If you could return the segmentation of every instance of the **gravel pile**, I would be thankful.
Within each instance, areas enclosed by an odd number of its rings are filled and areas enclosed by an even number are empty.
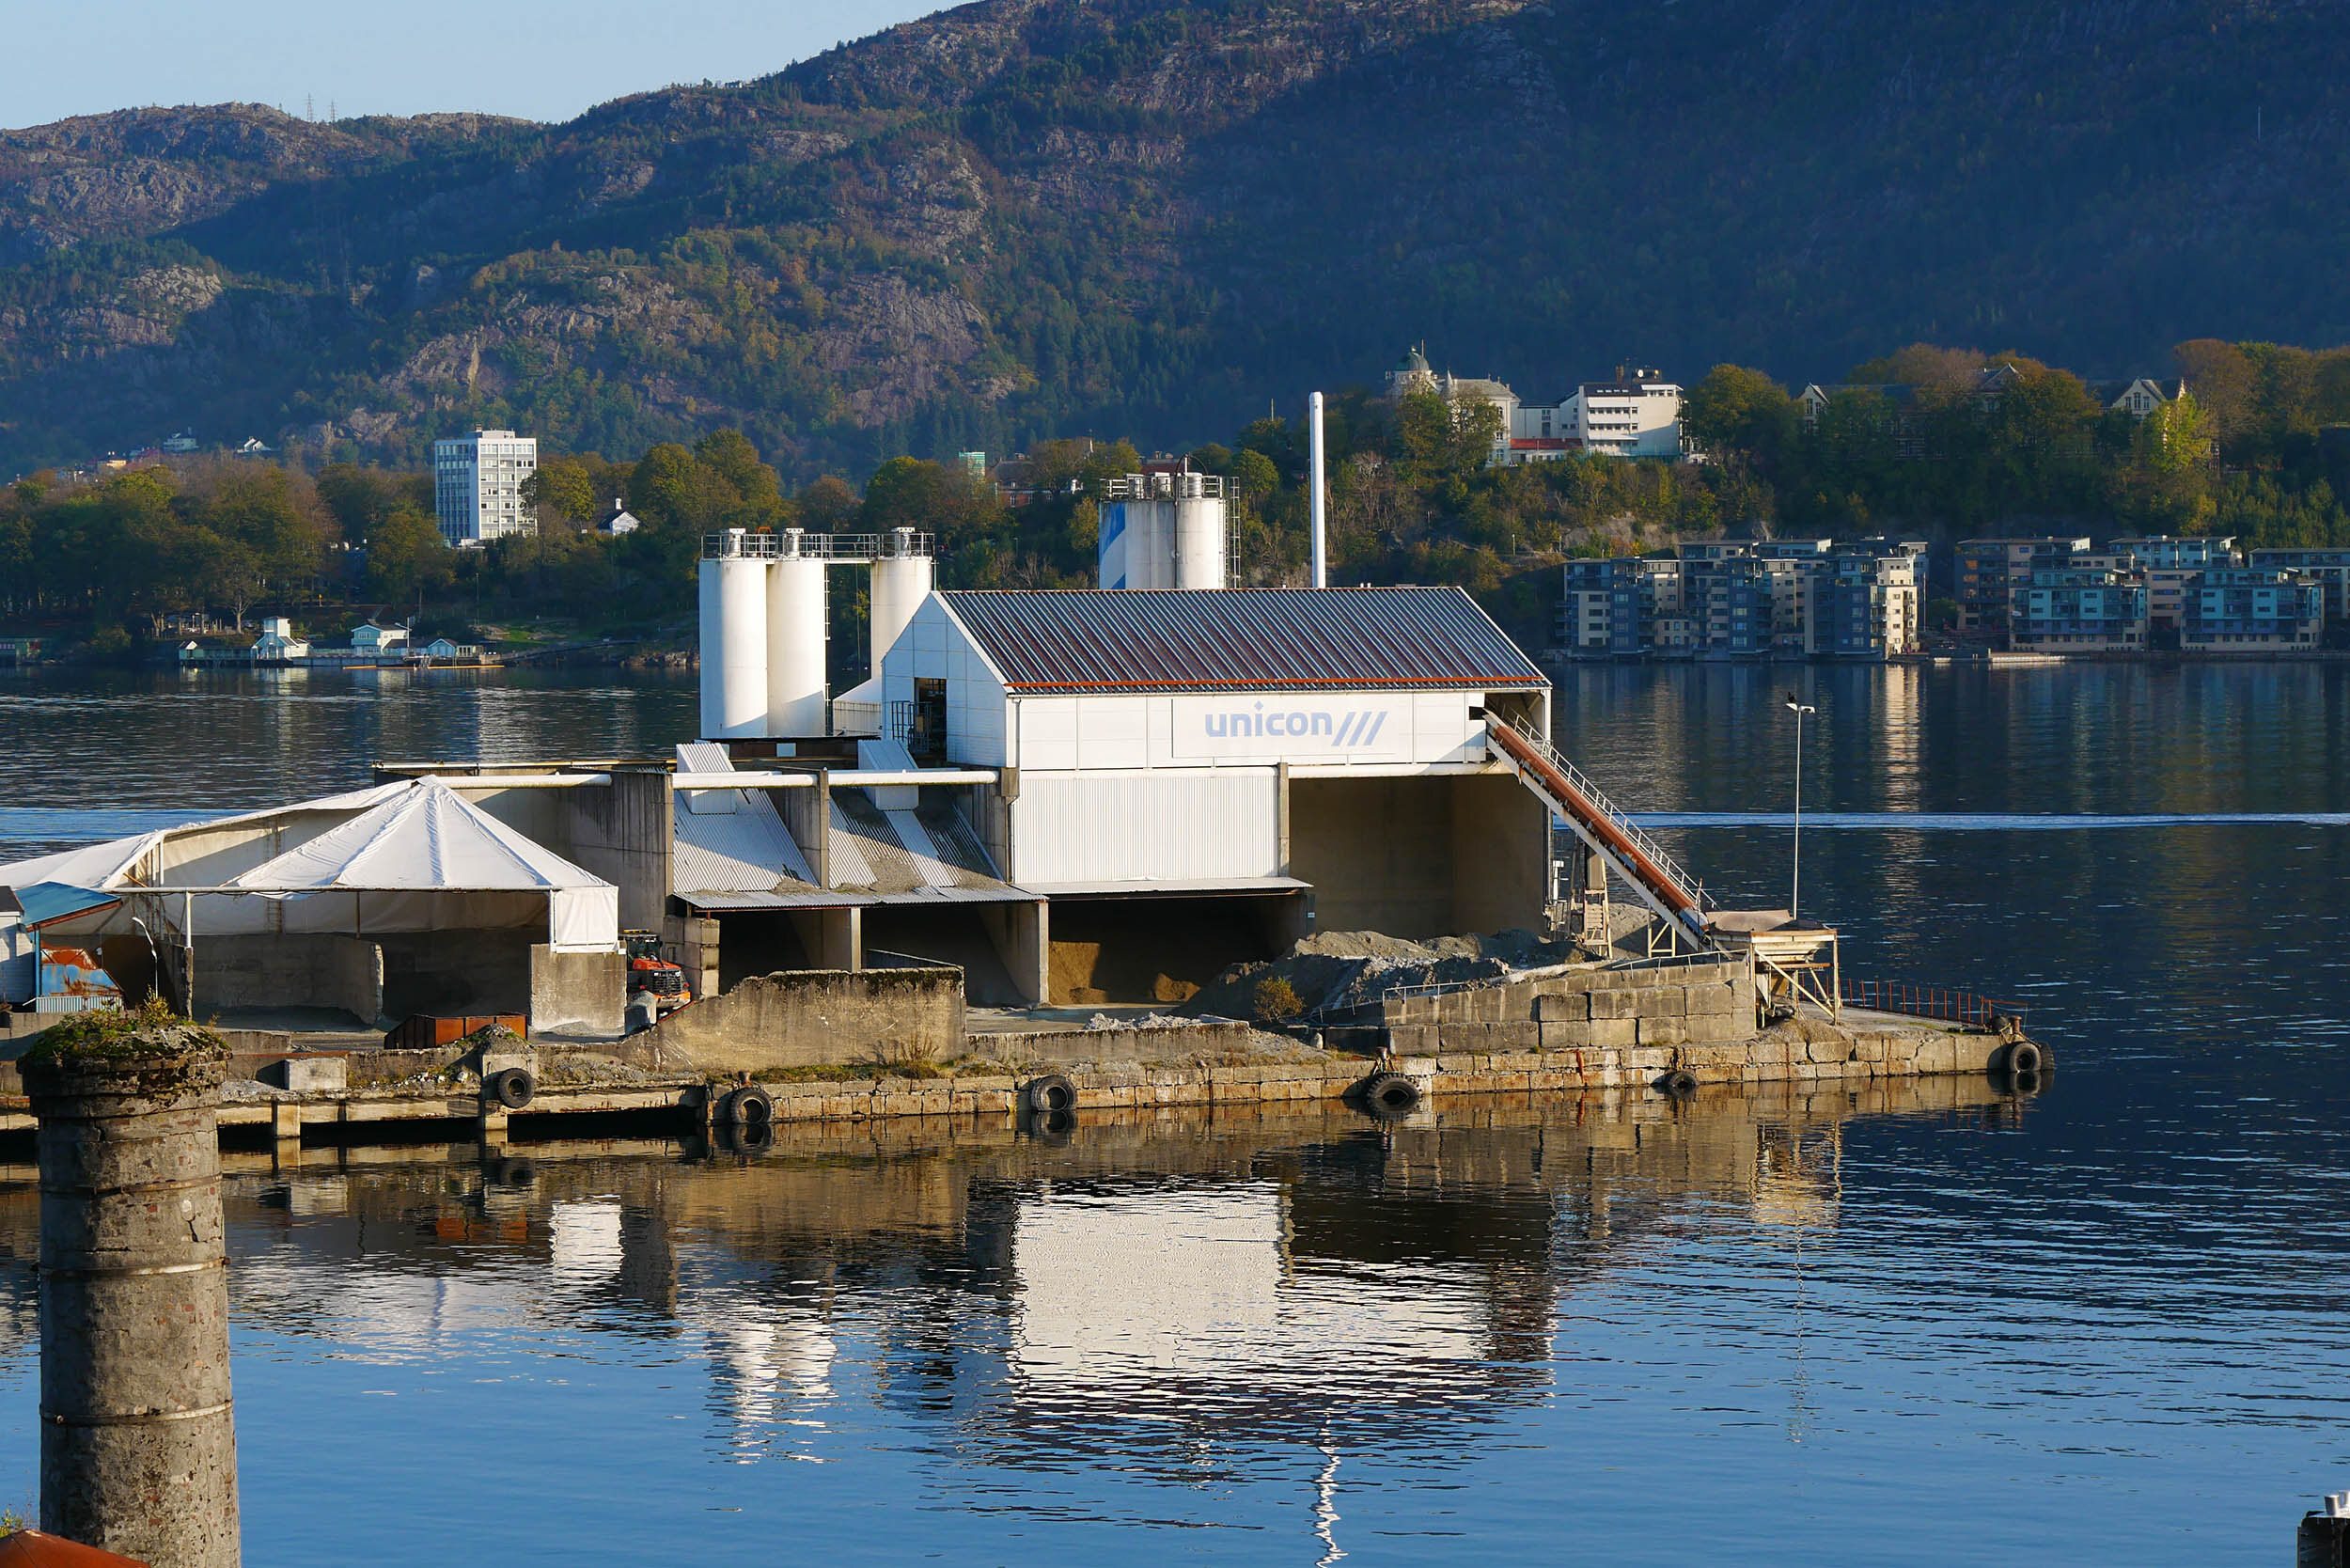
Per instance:
[[[1339,1016],[1355,1008],[1375,1005],[1389,989],[1437,984],[1453,985],[1502,980],[1514,971],[1565,963],[1574,955],[1571,945],[1546,942],[1530,932],[1512,931],[1490,935],[1448,936],[1418,943],[1373,932],[1324,932],[1298,942],[1284,958],[1231,966],[1186,1003],[1185,1011],[1246,1019],[1257,1016],[1258,991],[1269,978],[1286,980],[1297,997],[1304,1016]]]

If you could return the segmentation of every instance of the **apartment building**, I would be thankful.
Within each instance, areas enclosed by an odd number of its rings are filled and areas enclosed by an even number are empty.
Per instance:
[[[452,546],[477,548],[497,538],[537,532],[536,513],[523,499],[523,485],[536,470],[536,440],[507,430],[478,430],[464,436],[437,440],[434,445],[434,489],[437,522],[444,540]]]
[[[2011,648],[2020,651],[2064,652],[2144,651],[2149,635],[2146,586],[2132,572],[2064,565],[2038,567],[2013,588],[2007,626]]]
[[[2322,588],[2325,618],[2333,620],[2350,619],[2350,548],[2318,547],[2264,547],[2250,551],[2248,565],[2256,569],[2292,572],[2311,578]]]
[[[2312,578],[2281,569],[2216,567],[2200,573],[2186,596],[2180,634],[2182,651],[2221,656],[2316,649],[2322,636],[2326,588]]]
[[[2007,629],[2016,589],[2039,572],[2063,569],[2076,553],[2090,551],[2092,541],[2082,537],[1989,538],[1959,541],[1954,550],[1954,586],[1961,631],[1994,632]]]
[[[1915,651],[1920,643],[1922,549],[1910,553],[1879,553],[1873,550],[1832,556],[1812,588],[1805,630],[1805,651],[1810,656],[1841,659],[1876,659]]]
[[[1572,658],[1692,657],[1702,660],[1878,658],[1915,651],[1919,639],[1921,542],[1859,541],[1849,545],[1820,540],[1694,541],[1682,546],[1678,557],[1662,556],[1570,562],[1566,568],[1558,644]]]

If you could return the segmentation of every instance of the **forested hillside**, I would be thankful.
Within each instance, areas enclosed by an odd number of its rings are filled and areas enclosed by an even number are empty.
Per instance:
[[[737,426],[796,484],[827,470],[860,476],[885,459],[1089,432],[1169,447],[1215,438],[1311,385],[1371,382],[1406,341],[1539,398],[1634,356],[1694,380],[1715,362],[1754,364],[1795,384],[1913,339],[2007,345],[2092,376],[2169,372],[2168,346],[2194,337],[2333,343],[2350,337],[2350,295],[2337,286],[2350,225],[2350,8],[2337,0],[982,0],[744,86],[649,92],[554,127],[470,116],[317,124],[255,106],[130,112],[0,134],[0,474],[194,429],[205,442],[290,436],[312,455],[412,459],[432,434],[484,422],[533,430],[561,448],[627,453]]]

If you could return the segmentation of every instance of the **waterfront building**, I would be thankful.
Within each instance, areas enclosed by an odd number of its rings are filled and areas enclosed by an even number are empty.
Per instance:
[[[1954,555],[1954,584],[1961,631],[1995,631],[2007,629],[2016,589],[2039,572],[2067,567],[2074,554],[2091,549],[2091,539],[2084,537],[1984,538],[1958,541]]]
[[[404,648],[410,643],[410,629],[397,624],[384,625],[368,620],[352,630],[351,646],[353,651],[373,653],[384,652]]]
[[[2238,560],[2233,536],[2177,537],[2161,535],[2119,537],[2109,540],[2107,549],[2129,552],[2141,568],[2155,569],[2189,568],[2198,570],[2236,565]]]
[[[1683,614],[1684,563],[1668,554],[1580,560],[1567,563],[1559,643],[1573,657],[1634,659],[1648,651],[1686,651],[1690,645],[1689,622]]]
[[[2260,568],[2215,567],[2192,579],[2185,599],[2180,634],[2182,651],[2217,655],[2239,655],[2317,648],[2325,614],[2325,588],[2314,579],[2287,571]]]
[[[1804,651],[1807,654],[1840,659],[1882,659],[1917,651],[1919,641],[1920,554],[1883,554],[1872,547],[1849,552],[1840,549],[1818,574],[1806,610]]]
[[[2011,648],[2021,651],[2064,652],[2144,651],[2148,639],[2147,588],[2134,574],[2113,570],[2091,570],[2067,566],[2037,569],[2013,589],[2008,620]]]
[[[1781,657],[1882,658],[1916,651],[1919,631],[1924,542],[1874,539],[1840,543],[1828,539],[1688,541],[1673,555],[1569,562],[1565,569],[1558,644],[1572,658],[1698,657],[1711,660]]]
[[[1766,658],[1777,649],[1778,603],[1785,592],[1784,579],[1797,574],[1792,563],[1770,561],[1749,554],[1721,556],[1690,563],[1685,567],[1684,605],[1691,622],[1695,654],[1702,660]]]
[[[507,430],[479,430],[463,436],[439,440],[434,443],[435,512],[444,540],[453,547],[477,547],[497,538],[537,532],[536,513],[523,499],[523,485],[536,470],[536,440]]]
[[[1626,617],[1622,641],[1630,647],[1620,647],[1616,608],[1619,577],[1631,576],[1633,557],[1573,560],[1566,564],[1559,641],[1560,647],[1572,656],[1588,658],[1625,656],[1637,653],[1637,619]]]
[[[308,656],[311,650],[308,640],[296,635],[290,618],[274,617],[263,619],[260,635],[251,648],[253,661],[258,664],[276,664]]]
[[[2295,572],[2318,583],[2323,589],[2325,617],[2330,620],[2350,619],[2350,548],[2324,547],[2266,547],[2251,550],[2248,564],[2254,568]]]

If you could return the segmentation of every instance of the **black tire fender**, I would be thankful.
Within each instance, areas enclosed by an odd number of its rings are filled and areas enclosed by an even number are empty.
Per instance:
[[[2045,1069],[2045,1056],[2036,1043],[2028,1040],[2018,1040],[2007,1047],[2004,1059],[2005,1071],[2013,1077],[2037,1076]]]
[[[534,1099],[536,1090],[535,1077],[526,1068],[512,1067],[494,1072],[484,1083],[484,1095],[509,1110],[525,1108]]]
[[[771,1127],[775,1117],[772,1099],[765,1090],[754,1085],[745,1085],[730,1090],[719,1103],[717,1119],[722,1125],[738,1130],[750,1127]]]
[[[1421,1087],[1414,1078],[1399,1073],[1384,1072],[1373,1074],[1361,1088],[1362,1104],[1371,1114],[1383,1120],[1399,1120],[1408,1116],[1418,1108],[1422,1100]]]
[[[1672,1069],[1662,1074],[1653,1087],[1672,1099],[1684,1099],[1694,1096],[1699,1087],[1698,1079],[1684,1069]]]
[[[1069,1078],[1060,1074],[1047,1074],[1031,1080],[1022,1090],[1023,1104],[1033,1113],[1043,1115],[1073,1111],[1077,1103],[1077,1090]]]

